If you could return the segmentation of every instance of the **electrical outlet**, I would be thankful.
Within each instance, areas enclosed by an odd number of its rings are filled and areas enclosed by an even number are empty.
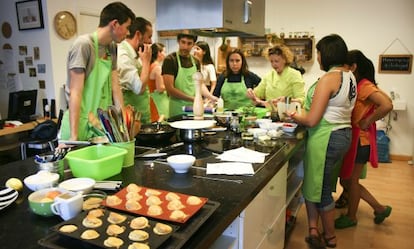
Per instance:
[[[391,91],[390,94],[391,99],[394,100],[395,100],[395,92],[393,91]]]

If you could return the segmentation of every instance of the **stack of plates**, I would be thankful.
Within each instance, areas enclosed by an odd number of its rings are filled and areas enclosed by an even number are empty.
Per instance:
[[[5,187],[0,187],[0,210],[1,210],[6,207],[13,203],[17,198],[18,196],[18,192],[15,190],[11,188]]]

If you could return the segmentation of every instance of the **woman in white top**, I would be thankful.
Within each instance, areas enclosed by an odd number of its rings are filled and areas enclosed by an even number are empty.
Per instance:
[[[207,42],[201,41],[199,41],[195,43],[194,50],[194,56],[199,60],[201,67],[201,72],[203,75],[204,80],[204,84],[206,85],[210,92],[212,94],[214,90],[217,82],[216,72],[213,60],[212,60],[209,46]]]

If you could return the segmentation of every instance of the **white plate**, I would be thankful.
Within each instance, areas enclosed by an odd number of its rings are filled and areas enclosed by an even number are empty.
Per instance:
[[[0,190],[0,210],[1,210],[13,203],[18,197],[18,193],[16,190],[6,187],[4,187],[4,188]]]
[[[86,178],[75,178],[69,179],[64,181],[59,184],[59,188],[62,188],[69,191],[77,192],[81,192],[85,194],[91,191],[93,188],[96,182],[94,179],[84,177]]]
[[[178,129],[202,129],[209,128],[214,126],[216,122],[215,120],[181,120],[183,121],[178,121],[170,123],[170,127],[171,126]]]

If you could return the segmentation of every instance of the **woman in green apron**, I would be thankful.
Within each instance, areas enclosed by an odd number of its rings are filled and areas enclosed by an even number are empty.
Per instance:
[[[69,99],[69,109],[64,116],[61,127],[61,139],[66,140],[87,140],[94,135],[88,121],[88,116],[89,112],[96,114],[98,108],[106,108],[114,103],[120,109],[123,105],[123,99],[118,80],[118,75],[116,72],[116,57],[110,56],[116,54],[116,43],[123,41],[129,32],[128,28],[135,17],[134,13],[125,5],[119,2],[114,2],[105,6],[101,13],[100,24],[96,32],[91,34],[79,36],[75,41],[69,52],[68,60],[69,80],[68,78],[70,92]]]
[[[330,35],[321,39],[316,46],[318,53],[318,61],[322,70],[328,72],[309,88],[304,107],[307,113],[297,116],[295,112],[287,114],[297,123],[308,127],[308,132],[304,162],[304,178],[302,190],[306,205],[309,229],[309,236],[305,239],[311,248],[336,247],[336,240],[334,224],[335,206],[332,196],[332,187],[337,177],[335,167],[339,166],[344,155],[348,149],[351,141],[351,115],[356,99],[356,81],[352,73],[345,66],[348,48],[342,38],[337,35]],[[323,235],[321,238],[318,228],[319,217],[322,221]]]
[[[218,97],[221,96],[224,102],[224,108],[228,110],[234,110],[243,107],[252,105],[253,102],[248,98],[247,91],[250,87],[252,89],[260,83],[261,78],[252,72],[248,70],[248,67],[246,59],[242,51],[238,49],[235,49],[228,54],[226,60],[226,69],[218,78],[216,87],[214,90],[213,95]]]

